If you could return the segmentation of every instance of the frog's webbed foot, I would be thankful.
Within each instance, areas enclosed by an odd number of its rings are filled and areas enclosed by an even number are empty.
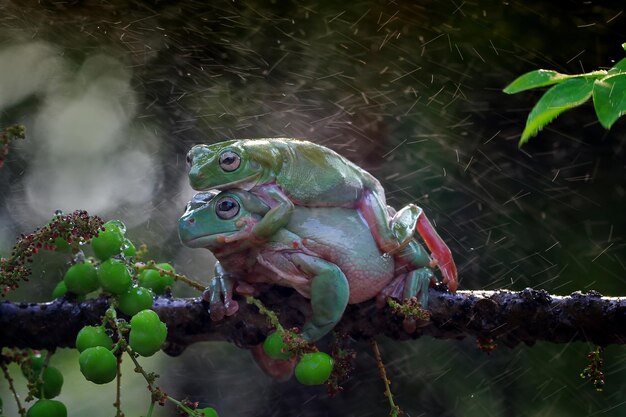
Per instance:
[[[263,187],[256,192],[263,198],[276,203],[262,218],[252,229],[254,236],[260,239],[266,239],[273,235],[287,224],[294,210],[294,204],[282,191],[278,186],[269,186]]]
[[[224,236],[223,239],[224,243],[231,243],[236,242],[240,240],[244,240],[257,239],[255,234],[253,233],[254,227],[257,223],[255,220],[250,217],[245,216],[237,220],[237,226],[241,227],[240,230],[227,236]]]
[[[379,295],[376,301],[377,307],[381,308],[386,304],[389,298],[403,301],[399,308],[395,309],[397,313],[404,315],[403,327],[407,333],[413,333],[419,326],[427,324],[428,313],[426,310],[428,306],[429,287],[436,282],[435,276],[432,270],[426,267],[422,267],[400,275],[395,278]]]
[[[215,267],[215,276],[210,282],[208,286],[203,293],[203,300],[209,303],[209,310],[210,316],[213,321],[217,321],[221,320],[226,316],[230,316],[236,313],[239,307],[238,302],[232,299],[233,291],[235,280],[233,276],[225,272],[218,261]]]

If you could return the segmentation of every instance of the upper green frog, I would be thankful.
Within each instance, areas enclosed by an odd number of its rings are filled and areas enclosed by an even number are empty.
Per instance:
[[[270,208],[260,199],[247,191],[232,189],[217,194],[213,192],[197,193],[179,222],[179,233],[182,243],[190,247],[203,247],[211,250],[219,261],[216,265],[215,276],[204,296],[210,304],[211,318],[217,320],[236,311],[238,306],[231,298],[234,284],[270,283],[291,287],[311,300],[312,316],[303,327],[302,336],[313,342],[331,330],[341,317],[348,303],[358,303],[377,296],[394,296],[401,299],[417,296],[425,306],[428,298],[427,287],[435,278],[429,267],[430,258],[423,248],[414,240],[393,256],[385,256],[378,248],[363,218],[353,209],[332,207],[324,208],[295,207],[288,223],[273,235],[261,241],[250,233]],[[411,204],[398,213],[396,228],[403,236],[413,231],[420,210]]]
[[[233,140],[207,145],[195,145],[187,155],[187,161],[190,166],[189,179],[192,187],[197,190],[223,190],[236,188],[251,191],[271,208],[252,229],[253,235],[262,239],[272,236],[288,222],[295,206],[316,207],[340,207],[357,209],[365,220],[378,247],[385,253],[393,253],[403,248],[410,240],[413,234],[406,234],[400,240],[391,228],[395,219],[390,219],[384,191],[378,180],[369,173],[330,149],[307,141],[280,138],[276,139]],[[416,226],[431,252],[434,263],[438,265],[450,290],[455,291],[457,284],[456,268],[448,248],[422,213]]]

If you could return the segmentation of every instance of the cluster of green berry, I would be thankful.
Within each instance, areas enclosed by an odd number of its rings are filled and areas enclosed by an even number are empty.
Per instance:
[[[174,282],[173,277],[159,270],[174,272],[173,266],[165,263],[156,265],[160,270],[143,268],[132,263],[137,250],[132,242],[125,237],[126,228],[122,222],[116,220],[105,223],[101,232],[91,240],[91,246],[95,255],[99,261],[85,258],[81,251],[76,258],[77,262],[68,269],[63,279],[54,290],[53,296],[57,297],[69,292],[82,296],[100,290],[112,296],[110,300],[113,308],[109,310],[101,325],[97,326],[86,326],[77,334],[76,347],[80,353],[79,362],[81,371],[86,379],[97,384],[106,384],[116,378],[118,358],[128,345],[133,352],[143,356],[151,356],[160,349],[167,335],[167,328],[152,309],[155,294],[164,294]],[[118,320],[114,308],[131,317],[130,324],[125,320]],[[112,336],[117,336],[117,343],[113,340]],[[124,339],[128,333],[128,342]]]
[[[80,354],[79,363],[81,372],[86,379],[97,384],[107,384],[117,377],[123,354],[127,353],[136,366],[136,370],[145,377],[152,395],[152,403],[148,415],[152,415],[152,407],[156,401],[161,404],[170,401],[177,405],[180,411],[194,417],[217,417],[217,412],[211,407],[197,409],[198,404],[189,405],[168,396],[154,385],[157,375],[143,371],[137,360],[138,356],[151,356],[160,350],[167,336],[167,327],[152,309],[156,295],[163,295],[169,291],[176,278],[185,279],[176,273],[169,263],[138,262],[145,254],[145,248],[136,249],[132,242],[126,238],[126,228],[122,222],[115,220],[104,223],[97,217],[92,218],[82,211],[65,217],[59,211],[50,223],[32,234],[23,236],[14,249],[14,257],[2,261],[2,272],[16,272],[14,281],[0,282],[10,289],[15,287],[18,280],[29,274],[27,267],[22,271],[14,266],[27,265],[27,260],[41,248],[73,253],[73,263],[53,291],[53,297],[57,298],[72,294],[80,300],[96,296],[106,296],[110,304],[100,324],[93,326],[84,326],[77,335],[75,345]],[[39,398],[27,411],[18,404],[22,417],[67,417],[67,409],[63,403],[52,399],[60,393],[63,380],[61,372],[48,364],[50,353],[44,361],[39,352],[15,350],[7,350],[0,361],[20,363],[28,381],[30,394],[26,401]],[[94,256],[87,257],[82,249],[90,246]]]
[[[301,383],[305,385],[317,385],[324,384],[329,378],[333,369],[333,360],[331,356],[323,352],[316,351],[301,354],[294,371],[296,379]],[[265,340],[263,346],[264,351],[270,358],[277,359],[288,360],[292,358],[296,355],[285,341],[284,332],[277,331],[270,334]]]

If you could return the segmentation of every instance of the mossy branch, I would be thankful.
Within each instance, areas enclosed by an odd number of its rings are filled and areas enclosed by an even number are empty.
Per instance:
[[[540,290],[527,289],[519,292],[505,290],[493,291],[460,291],[454,294],[431,289],[429,310],[431,314],[430,321],[412,334],[407,334],[402,325],[403,317],[396,315],[389,306],[378,310],[373,301],[349,306],[337,330],[358,339],[367,339],[377,335],[385,335],[393,339],[402,340],[424,336],[446,339],[475,338],[482,340],[492,340],[500,346],[514,346],[520,343],[531,345],[538,341],[561,343],[584,341],[601,346],[626,343],[626,297],[603,297],[597,293],[556,296]],[[100,298],[81,303],[63,299],[47,303],[0,303],[0,346],[42,349],[73,346],[76,334],[85,325],[99,323],[108,306],[106,299]],[[172,355],[177,355],[194,342],[211,340],[230,341],[244,348],[260,343],[271,329],[265,317],[254,306],[241,301],[238,313],[219,322],[212,322],[206,310],[207,306],[199,298],[179,299],[159,297],[153,307],[169,328],[165,351]],[[260,296],[265,306],[276,312],[285,327],[301,325],[310,308],[308,301],[293,291],[272,286]]]

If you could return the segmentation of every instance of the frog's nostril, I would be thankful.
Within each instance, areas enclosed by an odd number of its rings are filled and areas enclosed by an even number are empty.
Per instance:
[[[189,219],[188,222],[189,224],[193,224],[195,223],[195,219],[193,218]]]
[[[192,166],[191,165],[193,159],[191,153],[192,152],[189,152],[186,157],[186,161],[188,166]]]

